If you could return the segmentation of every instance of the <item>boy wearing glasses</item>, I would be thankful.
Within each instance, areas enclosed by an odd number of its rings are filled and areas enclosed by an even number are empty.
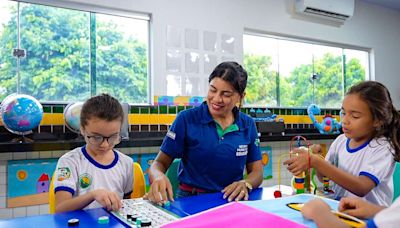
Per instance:
[[[62,156],[59,160],[57,166],[54,179],[56,212],[61,212],[100,207],[104,207],[108,210],[118,210],[122,207],[121,198],[129,198],[132,191],[133,181],[133,159],[112,148],[121,141],[120,131],[123,121],[123,110],[118,100],[107,94],[101,94],[87,100],[82,107],[80,119],[80,130],[86,141],[86,145],[82,147],[76,148]]]

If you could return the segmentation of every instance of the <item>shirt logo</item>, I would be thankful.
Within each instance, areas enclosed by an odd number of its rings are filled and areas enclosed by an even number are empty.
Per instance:
[[[167,136],[173,140],[175,140],[176,135],[177,134],[171,131],[168,131],[167,134]]]
[[[69,168],[70,167],[60,167],[59,169],[58,167],[57,175],[57,179],[58,181],[62,181],[70,178],[71,174],[71,172]]]
[[[236,152],[236,156],[246,156],[248,152],[248,145],[239,145]]]
[[[87,173],[85,173],[79,176],[79,182],[80,188],[84,190],[85,189],[89,187],[92,183],[92,176],[89,174]]]

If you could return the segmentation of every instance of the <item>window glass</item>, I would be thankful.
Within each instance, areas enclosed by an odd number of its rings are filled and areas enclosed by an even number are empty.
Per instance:
[[[17,3],[9,1],[0,1],[0,100],[2,100],[8,95],[17,91],[17,77],[15,77],[17,74],[17,59],[13,57],[12,52],[18,45],[17,9]]]
[[[354,49],[346,49],[329,45],[315,44],[308,41],[290,40],[286,38],[272,37],[250,34],[245,34],[243,38],[244,56],[244,65],[249,75],[248,85],[246,91],[246,105],[264,106],[273,107],[306,107],[311,104],[314,103],[323,108],[340,108],[343,97],[348,88],[356,83],[367,79],[369,74],[368,52]]]
[[[311,44],[284,40],[278,40],[278,48],[279,54],[278,58],[280,82],[280,106],[287,107],[299,107],[309,105],[307,104],[311,99],[311,94],[308,92],[312,91],[312,83],[310,82],[310,78],[312,71],[312,58],[313,58],[311,50],[312,46]]]
[[[245,101],[246,105],[256,105],[266,103],[270,104],[272,106],[277,106],[278,96],[277,98],[278,72],[278,44],[277,40],[263,37],[249,35],[245,35],[243,42],[245,52],[244,57],[244,64],[248,73],[248,82],[246,92]]]
[[[89,13],[75,10],[65,9],[34,4],[20,3],[20,33],[21,47],[26,50],[26,57],[21,59],[20,71],[21,79],[20,84],[22,93],[31,95],[41,101],[60,101],[83,100],[89,97],[90,93],[89,87],[90,78],[89,69],[90,65],[89,56]]]
[[[0,99],[12,93],[19,92],[33,96],[42,102],[61,102],[82,101],[93,95],[101,93],[108,93],[124,102],[143,104],[150,102],[149,85],[149,17],[128,17],[126,13],[122,16],[118,16],[42,5],[10,1],[0,1]],[[17,58],[13,56],[13,50],[19,48],[25,51],[25,56]]]
[[[108,93],[112,94],[117,98],[126,102],[135,103],[145,103],[149,100],[148,91],[148,71],[147,67],[148,63],[148,22],[144,20],[138,20],[130,18],[100,14],[96,14],[96,93]]]
[[[369,57],[367,52],[363,51],[344,49],[344,60],[345,58],[344,77],[345,78],[344,82],[345,92],[347,92],[350,86],[366,79],[366,75],[368,75],[369,70],[368,72],[369,66],[368,68]]]

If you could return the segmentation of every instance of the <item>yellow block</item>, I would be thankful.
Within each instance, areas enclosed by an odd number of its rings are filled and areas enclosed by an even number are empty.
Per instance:
[[[128,117],[129,124],[134,125],[146,124],[153,125],[162,124],[171,125],[174,120],[175,120],[176,116],[176,114],[129,114]]]

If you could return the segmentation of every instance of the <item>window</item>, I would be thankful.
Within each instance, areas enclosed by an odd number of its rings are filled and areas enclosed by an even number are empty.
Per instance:
[[[43,102],[53,102],[80,101],[98,93],[109,93],[121,101],[138,104],[150,103],[149,84],[149,17],[120,16],[70,9],[19,2],[7,1],[0,1],[0,100],[12,93],[18,92],[31,95]],[[12,55],[14,49],[20,49],[25,51],[25,57]]]
[[[311,104],[314,103],[324,108],[340,108],[343,97],[348,88],[356,83],[367,79],[369,53],[367,51],[343,48],[330,45],[317,44],[305,41],[292,40],[278,37],[273,37],[249,34],[245,34],[243,38],[244,54],[244,65],[248,72],[249,77],[245,103],[248,105],[276,107],[306,107]]]

